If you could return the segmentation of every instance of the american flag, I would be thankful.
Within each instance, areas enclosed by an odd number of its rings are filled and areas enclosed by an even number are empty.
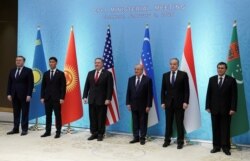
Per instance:
[[[116,84],[116,80],[114,68],[114,64],[112,50],[111,35],[110,31],[110,27],[108,25],[107,33],[104,50],[103,54],[104,64],[104,69],[105,69],[111,72],[113,76],[113,80],[114,84],[111,104],[108,106],[106,122],[106,125],[110,125],[116,123],[119,119],[119,109],[117,95]]]
[[[141,56],[141,63],[143,64],[144,68],[144,74],[151,78],[152,79],[153,89],[153,96],[152,107],[150,110],[148,118],[148,127],[150,127],[157,124],[159,121],[158,105],[157,100],[157,94],[155,85],[154,72],[152,58],[150,42],[150,38],[148,25],[147,25],[145,30],[145,34],[144,38],[142,51]]]

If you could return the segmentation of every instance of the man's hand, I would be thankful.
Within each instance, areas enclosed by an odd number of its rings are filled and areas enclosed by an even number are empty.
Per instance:
[[[63,104],[64,102],[64,100],[62,99],[60,99],[60,104]]]
[[[146,107],[146,112],[147,114],[150,110],[150,108],[148,107]]]
[[[26,102],[30,102],[31,98],[31,96],[27,96],[26,98]]]
[[[128,110],[131,111],[131,105],[127,105]]]
[[[229,115],[231,115],[235,114],[235,111],[231,110],[230,109]]]
[[[188,107],[188,104],[187,103],[183,103],[183,108],[185,111]]]
[[[105,100],[105,105],[109,105],[111,101],[109,100]]]
[[[166,107],[165,104],[161,104],[161,107],[165,110]]]
[[[41,98],[40,100],[43,105],[44,103],[44,98]]]
[[[11,103],[12,100],[12,96],[10,95],[8,95],[7,98]]]
[[[211,110],[209,108],[205,110],[208,111],[206,112],[211,113]]]
[[[87,98],[84,98],[83,101],[84,104],[87,104],[88,101]]]

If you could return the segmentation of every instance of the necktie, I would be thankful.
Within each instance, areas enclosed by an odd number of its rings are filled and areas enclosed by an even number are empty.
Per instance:
[[[94,79],[96,84],[97,80],[98,82],[99,75],[99,71],[97,71]]]
[[[223,78],[221,77],[219,77],[219,84],[218,82],[219,89],[222,85],[222,82]]]
[[[17,68],[17,72],[15,77],[18,78],[20,74],[20,68]]]
[[[174,86],[175,80],[175,72],[172,72],[171,82],[172,86]]]
[[[50,79],[53,80],[54,75],[54,71],[52,70],[51,69]]]
[[[137,77],[136,88],[136,90],[138,90],[140,83],[140,77]]]

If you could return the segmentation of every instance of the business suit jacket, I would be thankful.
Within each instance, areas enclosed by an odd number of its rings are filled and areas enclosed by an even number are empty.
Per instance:
[[[32,92],[34,87],[34,81],[32,69],[25,67],[23,67],[21,71],[19,76],[17,77],[15,77],[16,72],[17,68],[12,69],[10,72],[8,80],[7,93],[7,95],[11,95],[13,99],[16,95],[19,99],[26,99],[27,96],[32,96]]]
[[[146,107],[152,107],[152,96],[153,98],[152,89],[152,80],[148,77],[144,75],[143,75],[141,79],[141,81],[137,90],[136,89],[136,76],[133,76],[129,78],[128,83],[126,101],[126,105],[131,105],[131,110],[134,110],[145,111]]]
[[[102,70],[96,83],[94,78],[96,70],[93,70],[88,73],[86,80],[83,94],[83,98],[88,98],[88,103],[91,104],[101,105],[105,105],[105,100],[110,100],[112,99],[113,87],[113,78],[111,72],[108,71],[104,69],[102,69]]]
[[[183,108],[183,103],[189,103],[189,97],[190,93],[189,88],[189,82],[187,73],[182,71],[178,70],[175,82],[173,87],[170,81],[170,74],[171,72],[164,73],[163,76],[162,80],[161,97],[161,103],[164,104],[165,104],[166,108],[169,108],[171,105],[173,100],[174,102],[174,107],[177,108]]]
[[[45,99],[46,100],[51,99],[54,101],[58,101],[61,99],[63,99],[64,100],[66,92],[66,79],[64,74],[65,73],[59,70],[57,68],[51,81],[50,76],[50,70],[49,70],[44,73],[41,88],[41,98]]]
[[[206,101],[206,109],[210,109],[211,113],[214,114],[223,114],[228,115],[230,110],[236,111],[237,105],[237,85],[236,80],[232,77],[227,75],[226,74],[222,85],[219,89],[218,82],[218,75],[212,76],[209,80],[207,92]]]

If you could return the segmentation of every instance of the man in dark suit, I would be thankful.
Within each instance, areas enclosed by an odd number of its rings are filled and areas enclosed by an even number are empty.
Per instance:
[[[12,102],[13,107],[14,119],[14,129],[6,134],[9,135],[19,133],[20,117],[20,116],[22,112],[21,125],[22,131],[21,136],[26,135],[27,135],[28,129],[28,124],[29,110],[30,100],[31,98],[34,85],[34,82],[32,69],[28,68],[24,66],[25,60],[26,59],[22,56],[17,56],[16,59],[16,68],[12,69],[10,72],[8,81],[7,92],[7,96],[8,100]]]
[[[145,139],[147,132],[148,113],[150,109],[152,106],[152,80],[148,77],[143,74],[143,65],[139,65],[141,64],[135,66],[135,75],[129,78],[128,83],[127,89],[126,104],[130,112],[131,110],[132,112],[133,130],[133,134],[134,138],[133,139],[130,143],[135,143],[140,141],[140,144],[143,145],[145,144]]]
[[[57,58],[53,57],[51,57],[50,59],[49,57],[49,62],[50,70],[49,70],[44,73],[41,88],[41,102],[45,104],[46,120],[46,132],[40,137],[46,137],[51,135],[52,114],[53,110],[54,111],[56,120],[56,133],[55,138],[59,138],[61,133],[62,120],[61,119],[61,105],[64,101],[66,90],[66,79],[63,71],[61,71],[56,68],[57,62]]]
[[[113,89],[113,80],[112,73],[104,69],[103,68],[103,60],[100,58],[96,58],[95,61],[95,70],[90,71],[87,76],[84,89],[83,96],[83,102],[85,103],[89,102],[89,109],[90,127],[90,131],[92,135],[88,138],[88,140],[92,140],[97,139],[97,140],[102,142],[105,131],[105,126],[107,111],[107,105],[109,105],[111,101],[112,97]]]
[[[206,109],[210,114],[211,112],[212,127],[213,135],[213,148],[210,153],[215,153],[220,151],[221,148],[226,155],[231,155],[230,150],[230,130],[231,116],[236,112],[237,104],[237,85],[236,80],[232,77],[225,74],[227,69],[227,64],[223,62],[219,62],[217,66],[217,71],[218,75],[212,76],[209,80],[206,99]]]
[[[184,131],[185,131],[183,122],[184,120],[184,115],[185,109],[187,109],[189,101],[189,82],[187,73],[182,71],[178,70],[179,65],[179,61],[177,58],[174,58],[170,59],[170,70],[172,71],[163,74],[162,82],[161,95],[161,100],[162,108],[165,109],[166,115],[166,125],[165,138],[164,142],[163,147],[166,147],[170,145],[173,128],[173,121],[175,116],[175,118],[177,129],[177,145],[178,143],[177,149],[181,149],[183,148],[184,140]]]

